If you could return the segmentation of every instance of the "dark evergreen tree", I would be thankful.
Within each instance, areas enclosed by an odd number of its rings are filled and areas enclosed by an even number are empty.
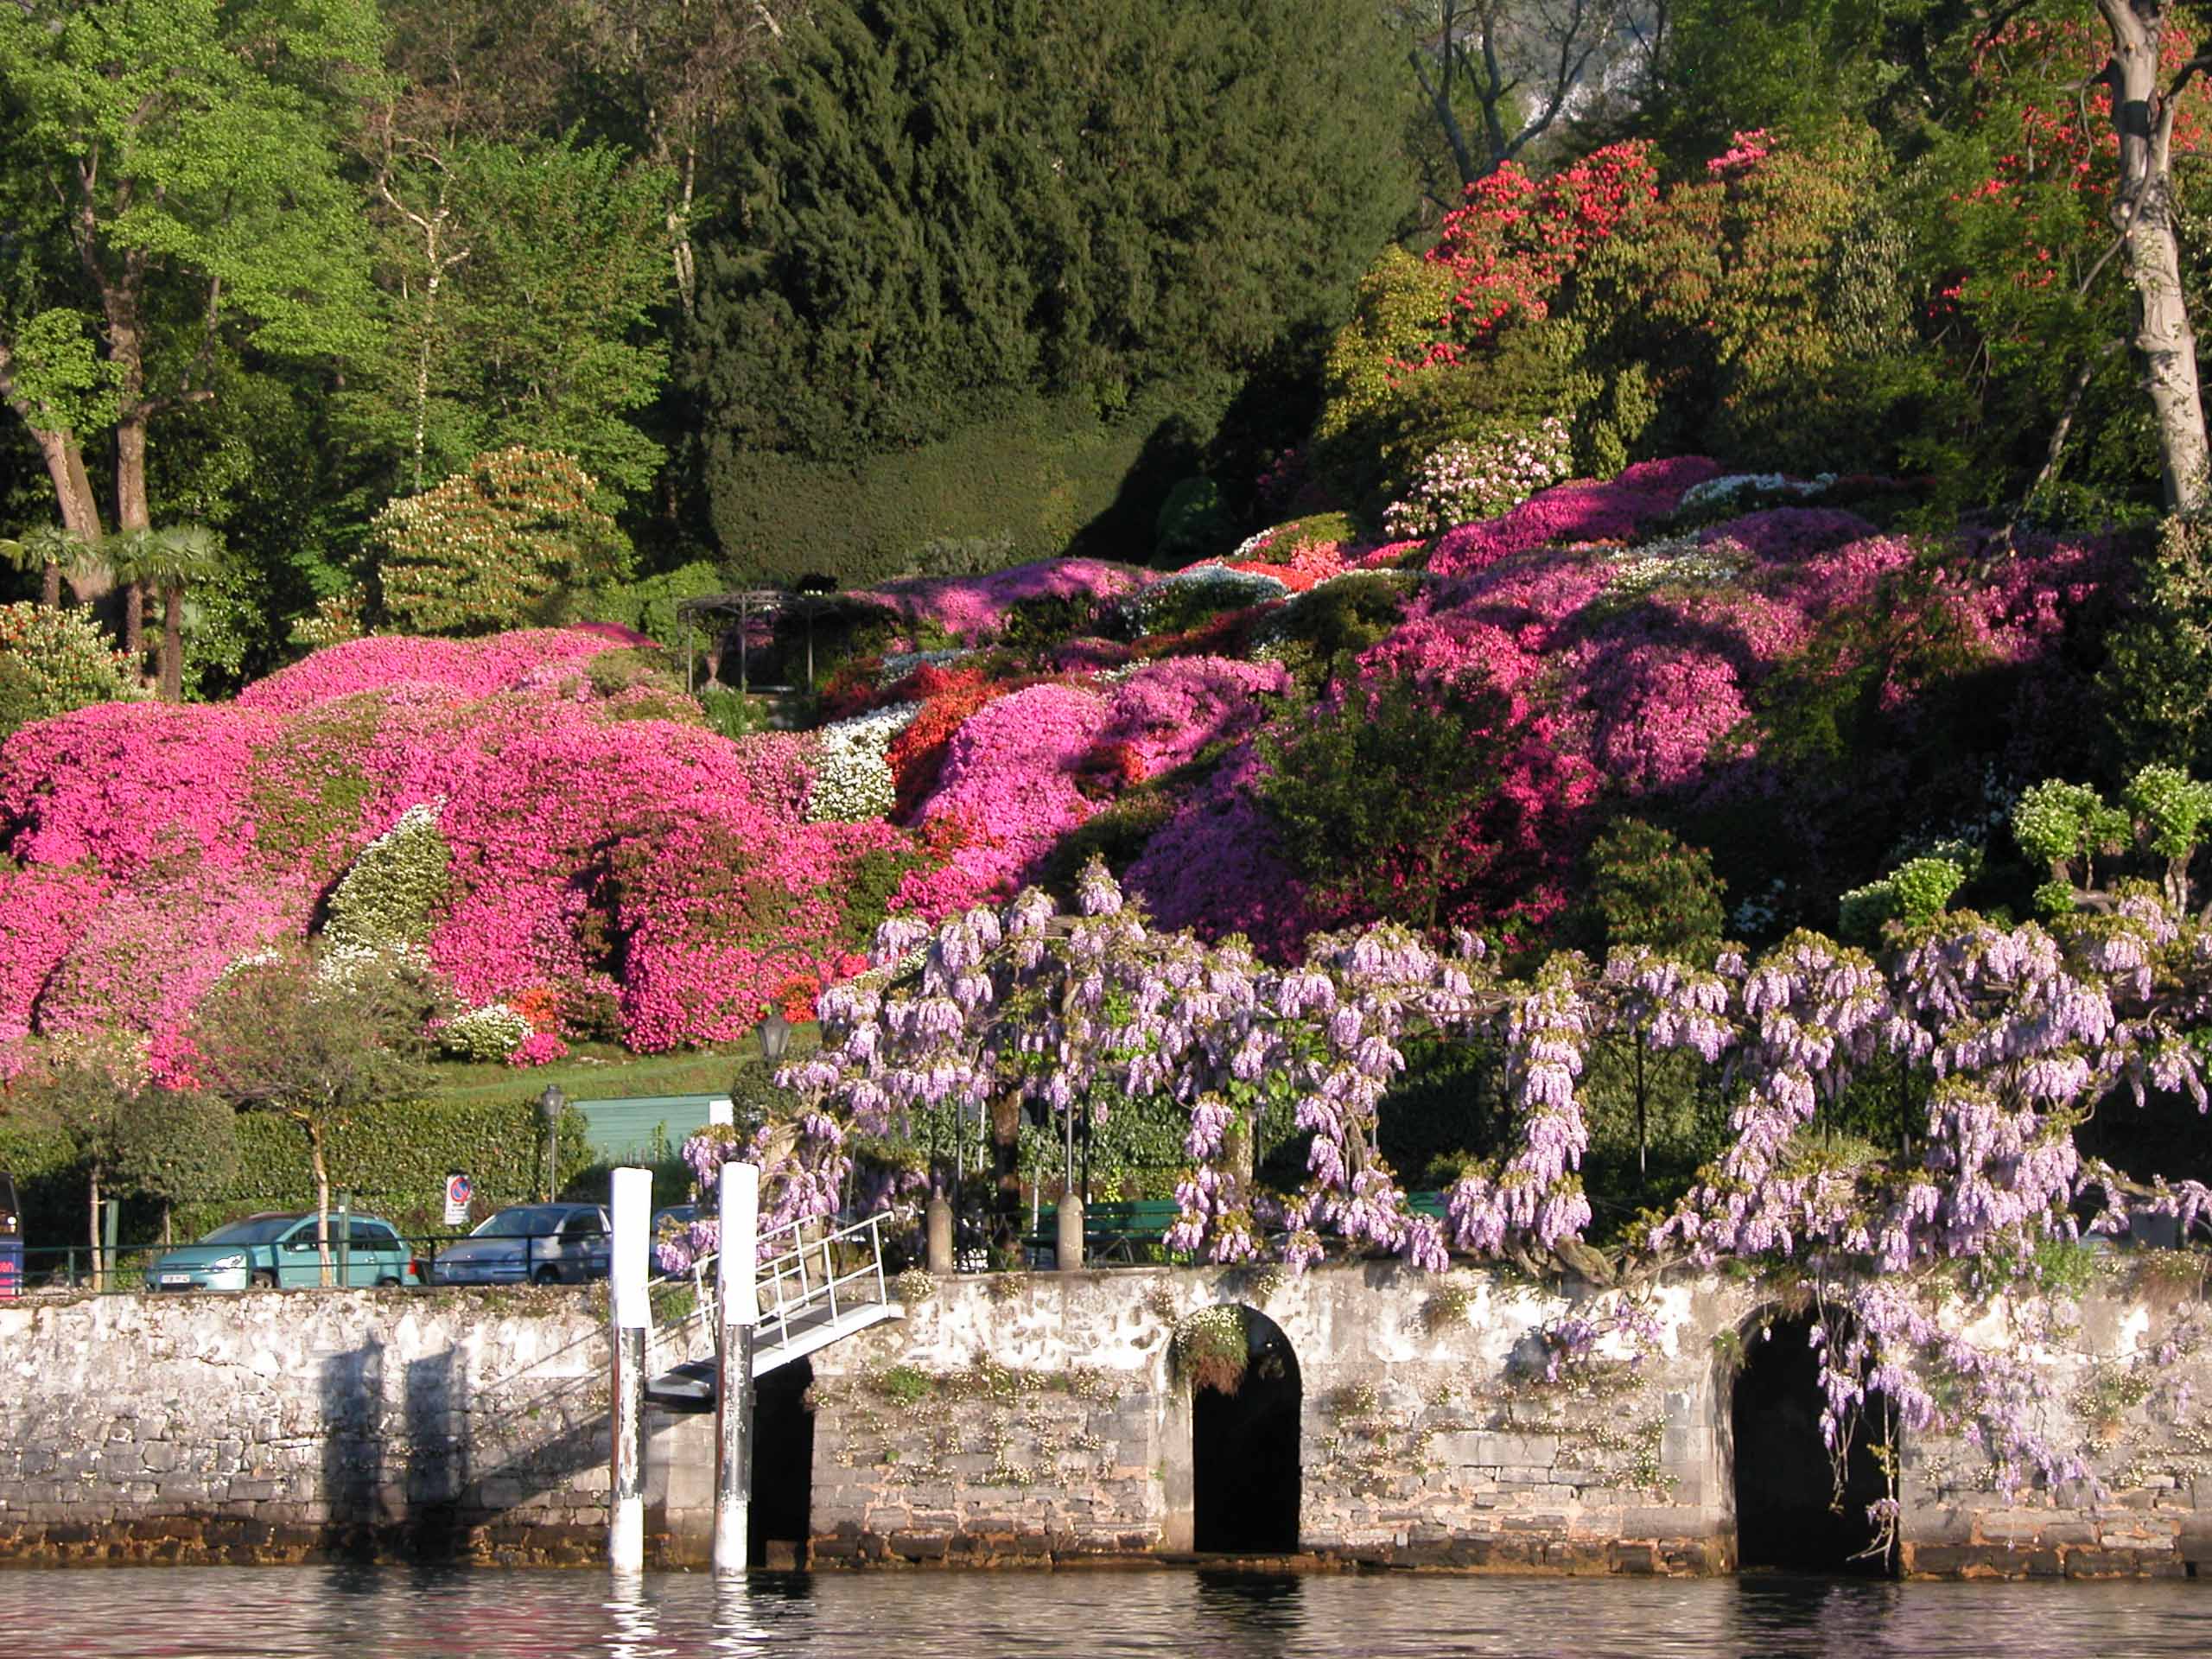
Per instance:
[[[1160,382],[1239,375],[1285,335],[1312,335],[1340,320],[1360,269],[1414,204],[1411,180],[1398,143],[1407,93],[1380,9],[1353,0],[832,0],[788,28],[779,64],[750,105],[739,206],[707,238],[690,384],[703,409],[710,493],[734,457],[761,453],[843,463],[943,439],[999,410],[1015,391],[1086,401],[1108,419]]]

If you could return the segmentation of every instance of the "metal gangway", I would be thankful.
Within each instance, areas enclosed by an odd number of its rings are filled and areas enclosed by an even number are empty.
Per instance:
[[[760,1233],[756,1297],[759,1310],[751,1369],[755,1378],[874,1325],[904,1317],[904,1307],[890,1295],[883,1265],[883,1228],[893,1218],[888,1210],[842,1227],[826,1229],[820,1218],[791,1223]],[[703,1410],[715,1401],[714,1363],[709,1358],[676,1366],[649,1382],[648,1395],[662,1404]],[[695,1259],[690,1268],[697,1317],[706,1331],[719,1328],[717,1258],[712,1253]]]

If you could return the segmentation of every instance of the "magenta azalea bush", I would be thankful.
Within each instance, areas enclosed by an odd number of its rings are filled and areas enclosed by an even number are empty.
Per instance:
[[[1046,600],[1074,600],[1101,602],[1117,598],[1139,586],[1145,574],[1137,568],[1089,559],[1040,560],[977,577],[910,578],[888,582],[856,596],[882,604],[912,626],[931,625],[957,638],[972,641],[995,638],[1004,628],[1012,607],[1023,602]]]
[[[232,707],[107,704],[30,725],[0,747],[0,830],[12,862],[0,871],[0,1040],[119,1024],[163,1042],[232,961],[259,947],[310,933],[322,902],[365,849],[410,812],[434,801],[450,866],[424,947],[465,1007],[550,998],[568,1035],[614,1036],[644,1051],[734,1039],[798,982],[824,982],[874,919],[846,914],[847,873],[857,859],[906,855],[909,838],[884,823],[808,823],[811,740],[776,734],[734,742],[665,717],[632,690],[601,696],[578,667],[616,640],[543,632],[474,641],[363,640],[323,652],[256,686]]]

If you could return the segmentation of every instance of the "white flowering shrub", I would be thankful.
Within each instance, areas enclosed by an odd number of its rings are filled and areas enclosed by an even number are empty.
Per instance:
[[[1788,492],[1802,495],[1823,490],[1836,480],[1834,474],[1822,474],[1811,480],[1796,480],[1779,474],[1723,475],[1691,486],[1683,494],[1677,511],[1688,512],[1726,504],[1746,493],[1764,494]]]
[[[383,834],[365,846],[329,896],[324,934],[334,948],[371,954],[392,945],[418,946],[428,938],[436,908],[448,895],[451,849],[438,829],[442,800],[412,805]]]
[[[1729,542],[1701,543],[1695,531],[1662,538],[1609,553],[1605,591],[1611,597],[1630,598],[1663,587],[1718,586],[1739,577],[1745,565]]]
[[[885,755],[891,742],[921,711],[919,703],[901,703],[833,722],[822,729],[814,782],[806,809],[809,822],[861,822],[884,817],[895,800],[895,782]]]
[[[1403,499],[1392,502],[1384,513],[1385,531],[1395,541],[1433,536],[1459,524],[1495,518],[1511,510],[1541,490],[1567,480],[1572,474],[1571,439],[1567,423],[1554,416],[1545,418],[1532,429],[1502,428],[1479,438],[1447,443],[1421,462]]]
[[[1122,620],[1134,635],[1181,632],[1215,614],[1282,599],[1291,592],[1287,583],[1262,573],[1231,569],[1219,564],[1207,563],[1187,567],[1154,582],[1123,601],[1120,608]]]
[[[442,1048],[456,1058],[481,1062],[502,1061],[535,1033],[526,1016],[505,1003],[493,1003],[471,1009],[451,1019],[437,1029],[436,1036]]]
[[[891,686],[923,666],[943,666],[975,655],[973,650],[952,648],[887,653],[882,658],[876,677],[877,685],[883,687]]]

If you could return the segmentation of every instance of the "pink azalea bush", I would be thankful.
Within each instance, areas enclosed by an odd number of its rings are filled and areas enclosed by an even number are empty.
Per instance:
[[[244,707],[289,714],[310,704],[366,690],[386,691],[404,683],[434,686],[478,698],[517,687],[546,670],[579,668],[594,655],[637,645],[640,637],[612,625],[587,625],[578,627],[515,632],[475,639],[378,635],[330,646],[244,689],[237,702]]]
[[[735,1038],[799,979],[827,983],[851,925],[842,899],[851,861],[874,855],[911,859],[909,838],[885,823],[808,824],[811,740],[779,734],[729,742],[696,725],[641,717],[629,693],[601,700],[571,668],[614,643],[594,635],[549,632],[472,641],[365,640],[321,653],[257,686],[232,707],[106,704],[25,727],[0,747],[0,836],[16,864],[0,871],[0,1040],[118,1023],[167,1041],[213,982],[239,955],[309,932],[323,896],[362,849],[412,809],[435,802],[449,868],[427,942],[428,957],[467,1007],[533,997],[556,1002],[574,1034],[615,1033],[641,1050]],[[550,1058],[563,1033],[548,1031],[518,1059]]]
[[[1428,568],[1440,575],[1472,574],[1506,556],[1557,542],[1627,538],[1674,511],[1689,486],[1720,474],[1719,465],[1699,456],[1638,463],[1611,481],[1573,481],[1541,493],[1500,518],[1462,525],[1446,531],[1438,542]]]
[[[1003,629],[1012,607],[1027,601],[1074,598],[1103,602],[1127,594],[1141,583],[1144,573],[1133,567],[1087,559],[1057,559],[1034,562],[980,576],[943,578],[910,578],[888,582],[855,596],[880,603],[911,625],[932,624],[956,638],[974,641],[996,637]]]

